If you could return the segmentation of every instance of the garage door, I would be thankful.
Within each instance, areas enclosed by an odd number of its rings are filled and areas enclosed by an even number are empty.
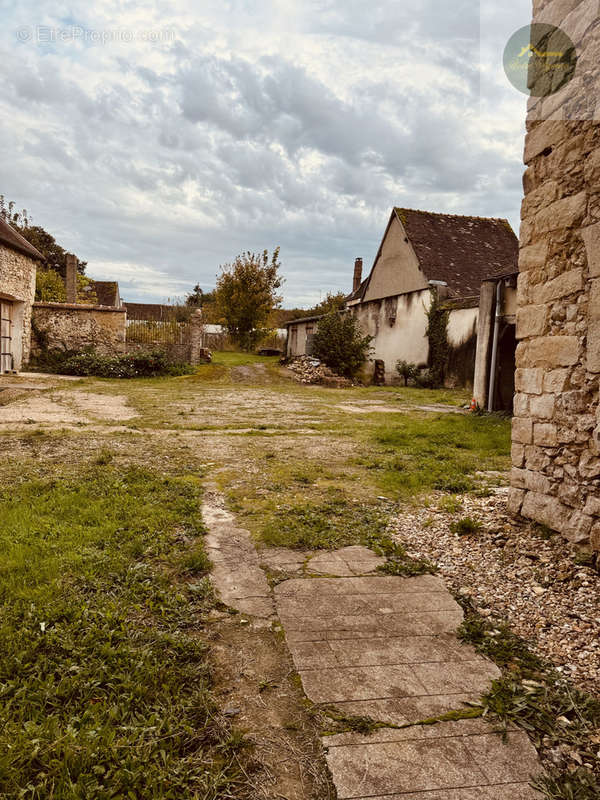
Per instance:
[[[0,300],[0,373],[12,371],[13,367],[12,346],[12,304],[6,301]]]

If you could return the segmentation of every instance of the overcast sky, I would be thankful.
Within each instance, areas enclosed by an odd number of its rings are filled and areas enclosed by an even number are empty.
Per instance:
[[[41,5],[38,0],[0,0],[4,21],[0,44],[5,79],[0,83],[0,192],[23,207],[65,247],[89,262],[88,274],[95,279],[118,279],[125,300],[153,302],[184,295],[196,283],[213,288],[218,267],[241,252],[281,246],[286,306],[312,304],[329,290],[350,289],[354,258],[361,255],[370,268],[392,206],[508,218],[518,233],[526,98],[510,86],[502,70],[502,52],[509,35],[530,20],[530,0],[481,0],[416,0],[171,0],[77,0]]]

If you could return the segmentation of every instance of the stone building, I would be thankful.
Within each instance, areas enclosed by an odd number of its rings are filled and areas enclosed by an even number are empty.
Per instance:
[[[35,295],[36,273],[37,264],[44,260],[42,255],[4,220],[0,220],[0,373],[17,371],[28,361],[30,348],[32,306]]]
[[[600,551],[600,412],[599,401],[600,359],[600,128],[598,124],[598,80],[600,73],[600,28],[598,24],[598,4],[573,0],[534,0],[534,21],[557,25],[572,38],[579,58],[574,78],[554,94],[530,98],[524,158],[525,166],[518,282],[516,395],[512,439],[513,474],[510,501],[512,510],[563,533],[571,541]],[[532,94],[544,94],[536,90],[530,71]]]
[[[518,248],[517,238],[506,220],[444,214],[409,209],[393,208],[383,238],[368,277],[362,282],[362,259],[355,260],[353,290],[346,302],[346,309],[358,318],[364,331],[373,337],[373,360],[383,361],[387,382],[398,379],[395,368],[398,359],[420,366],[426,366],[429,357],[428,314],[434,295],[441,299],[448,312],[447,336],[450,352],[447,368],[447,380],[450,385],[473,385],[479,298],[482,280],[492,273],[516,271]],[[311,337],[318,324],[318,316],[288,322],[288,356],[310,353]]]

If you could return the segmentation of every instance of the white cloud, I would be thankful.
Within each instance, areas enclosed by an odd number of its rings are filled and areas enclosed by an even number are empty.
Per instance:
[[[527,21],[528,1],[513,0],[502,10],[490,0],[483,2],[482,26],[483,92],[479,97],[479,3],[474,0],[425,0],[417,6],[390,0],[206,0],[201,8],[191,0],[156,1],[151,6],[115,0],[57,5],[41,13],[34,0],[26,0],[6,11],[0,46],[6,76],[0,88],[0,162],[3,178],[0,191],[24,207],[64,245],[88,261],[90,276],[119,280],[125,299],[165,300],[199,283],[211,288],[220,263],[232,260],[239,251],[281,245],[287,304],[313,301],[329,289],[349,288],[354,257],[372,261],[392,204],[509,218],[516,226],[519,213],[524,102],[505,81],[501,70],[502,36]],[[16,32],[44,24],[58,31],[130,32],[130,41],[117,38],[103,45],[80,36],[60,42],[17,41]],[[146,42],[148,32],[176,32],[177,39]]]

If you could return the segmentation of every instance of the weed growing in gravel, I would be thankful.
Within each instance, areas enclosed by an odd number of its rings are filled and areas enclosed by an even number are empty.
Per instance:
[[[461,512],[463,509],[463,505],[460,499],[454,495],[449,495],[451,496],[444,497],[439,501],[438,506],[439,510],[452,514]]]
[[[174,582],[173,571],[191,539],[197,571],[207,564],[201,557],[200,485],[185,478],[165,478],[139,468],[118,471],[109,466],[92,466],[74,476],[21,482],[0,493],[0,795],[6,797],[53,798],[60,800],[124,798],[222,798],[240,781],[237,757],[239,742],[220,717],[210,694],[210,670],[207,647],[193,632],[212,604],[209,583],[203,580],[193,585]]]
[[[549,665],[531,651],[525,642],[513,634],[505,624],[495,626],[475,613],[467,600],[459,599],[465,609],[465,621],[459,630],[459,637],[495,662],[503,671],[502,677],[493,682],[491,690],[480,700],[485,713],[501,721],[505,726],[516,725],[527,732],[542,755],[551,765],[537,782],[537,787],[551,800],[596,800],[600,795],[600,760],[597,756],[600,743],[600,701],[574,688]]]
[[[451,532],[459,536],[471,536],[480,533],[483,527],[482,522],[469,516],[468,516],[450,524],[450,528]]]

